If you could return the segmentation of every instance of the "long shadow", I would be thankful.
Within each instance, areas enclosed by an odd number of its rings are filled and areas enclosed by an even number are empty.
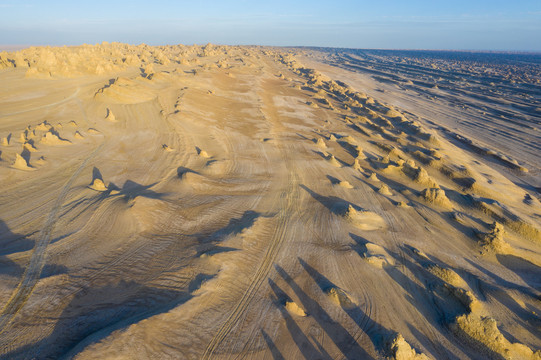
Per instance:
[[[279,266],[275,265],[277,272],[289,285],[295,293],[309,314],[314,318],[321,328],[325,331],[328,336],[347,359],[371,359],[374,358],[363,349],[345,328],[331,318],[331,317],[320,305],[301,289],[299,285],[289,276],[286,271]]]
[[[366,244],[370,243],[369,241],[364,238],[354,234],[353,233],[349,233],[349,235],[355,243],[350,245],[351,249],[355,251],[359,256],[363,257],[367,250]]]
[[[507,289],[513,289],[519,291],[536,300],[540,298],[539,294],[536,294],[529,288],[506,281],[493,273],[477,265],[476,268],[480,270],[496,281],[497,285],[493,285],[481,279],[477,278],[476,280],[480,289],[484,292],[487,292],[492,297],[499,302],[518,318],[517,322],[522,321],[521,325],[533,334],[538,333],[541,325],[541,317],[535,315],[539,310],[528,311],[511,296],[508,294]],[[472,266],[474,263],[466,259]],[[487,297],[484,293],[482,297]],[[496,280],[501,278],[501,281]]]
[[[456,316],[465,312],[466,310],[462,304],[457,300],[444,299],[439,296],[435,288],[442,283],[440,279],[429,273],[426,269],[391,251],[387,250],[397,263],[408,269],[425,287],[420,286],[395,267],[385,267],[384,269],[387,273],[396,283],[402,287],[407,294],[406,298],[414,307],[420,311],[421,315],[431,323],[439,324],[443,328],[453,321]],[[439,352],[445,352],[448,356],[451,352],[449,351],[440,344],[433,344],[433,347]],[[446,331],[439,332],[451,342],[456,342],[456,339]],[[424,339],[417,334],[414,334],[421,343]],[[428,301],[429,305],[425,305]]]
[[[180,178],[182,178],[186,175],[184,174],[190,173],[199,174],[199,173],[195,171],[185,167],[181,166],[177,168],[177,176]]]
[[[250,228],[261,215],[260,213],[250,210],[244,212],[240,218],[231,218],[228,224],[222,228],[216,231],[209,235],[203,236],[199,239],[202,242],[218,241],[222,240],[231,235],[235,235],[241,232],[245,229]]]
[[[52,276],[61,274],[65,274],[69,271],[67,267],[63,265],[53,264],[45,264],[41,272],[40,277],[41,279]]]
[[[29,164],[30,164],[31,153],[30,152],[27,148],[24,148],[21,153],[21,157]]]
[[[275,297],[272,299],[276,306],[279,310],[286,323],[286,326],[295,343],[304,357],[308,360],[313,359],[332,359],[328,353],[322,352],[314,347],[308,338],[297,324],[293,318],[285,308],[284,305],[286,300],[289,299],[285,292],[281,289],[270,279],[268,279],[269,285],[274,293]]]
[[[27,235],[16,234],[11,231],[4,221],[0,220],[0,255],[6,255],[17,252],[22,252],[30,250],[34,247],[34,241],[29,239],[28,239]]]
[[[337,142],[348,154],[354,158],[358,157],[357,156],[357,151],[355,147],[348,142],[338,140]]]
[[[397,333],[386,328],[369,317],[358,305],[354,307],[342,307],[343,311],[357,324],[359,328],[365,332],[370,339],[375,349],[381,352],[385,352],[385,343]],[[331,288],[336,288],[335,284],[308,264],[299,258],[301,265],[323,292],[327,292]]]
[[[340,183],[340,180],[330,175],[326,175],[327,179],[331,182],[331,184],[335,185]]]
[[[17,252],[22,252],[30,250],[34,247],[34,241],[29,239],[23,235],[13,233],[9,228],[4,221],[0,220],[0,274],[18,277],[22,275],[24,269],[5,255],[8,255]]]
[[[407,196],[409,203],[413,204],[416,212],[422,217],[429,222],[416,208],[421,208],[430,211],[434,216],[438,216],[454,228],[468,237],[472,237],[475,233],[477,229],[461,224],[452,218],[453,212],[440,212],[436,211],[421,201],[415,199],[411,196]],[[391,179],[382,174],[378,174],[378,178],[390,188],[395,191],[399,192],[408,191],[413,194],[418,194],[418,192],[412,188]],[[446,194],[450,196],[448,197],[455,202],[465,207],[471,207],[471,202],[467,199],[469,198],[455,191],[445,189]],[[368,182],[364,179],[354,176],[357,179],[364,183],[375,191],[378,191],[378,188]],[[470,215],[463,214],[475,222],[479,220]],[[384,196],[391,202],[395,203],[395,200],[387,196]]]
[[[399,257],[395,253],[388,251],[396,260],[399,263],[409,270],[421,283],[425,283],[426,288],[424,289],[412,281],[397,269],[386,268],[387,273],[400,285],[408,292],[410,298],[408,299],[416,308],[420,310],[427,320],[437,320],[439,315],[440,324],[445,327],[454,321],[458,315],[469,312],[469,308],[454,297],[450,296],[445,292],[442,297],[441,289],[444,284],[443,280],[432,274],[427,269],[427,267],[436,264],[446,268],[453,268],[448,265],[440,261],[436,257],[435,261],[424,259],[419,259],[418,263],[409,260],[405,257]],[[505,306],[526,323],[521,324],[530,331],[535,331],[533,324],[527,324],[533,319],[526,311],[519,306],[513,298],[504,292],[499,291],[493,286],[489,284],[485,284],[482,280],[477,279],[486,290],[495,291],[493,295]],[[428,299],[433,303],[435,312],[430,311],[421,303]],[[457,338],[446,331],[441,333],[451,341],[456,342]],[[477,349],[472,345],[463,349],[470,354],[476,354]],[[496,358],[501,358],[486,347],[485,351]],[[411,251],[407,246],[403,246],[402,249],[405,253],[407,250]],[[441,347],[436,349],[443,350]],[[466,260],[471,263],[467,258]]]
[[[158,193],[149,189],[157,184],[143,185],[139,184],[131,180],[127,180],[122,187],[120,194],[124,196],[126,200],[130,200],[140,196],[153,199],[160,199],[166,194]]]
[[[384,269],[391,278],[407,292],[408,296],[408,300],[414,307],[418,309],[425,318],[430,322],[439,324],[444,326],[453,321],[456,316],[463,313],[468,310],[457,300],[445,299],[439,296],[435,290],[443,284],[442,280],[426,270],[424,267],[410,260],[404,256],[400,256],[393,251],[387,250],[397,263],[408,269],[411,273],[424,287],[418,284],[412,280],[396,267],[385,267]],[[402,247],[402,251],[407,253],[409,249]],[[426,306],[425,302],[429,302],[431,306]]]
[[[541,291],[541,267],[534,264],[529,261],[514,255],[509,255],[498,254],[496,257],[499,263],[515,273],[524,280],[523,281],[536,290]]]
[[[407,323],[408,328],[412,334],[420,344],[424,346],[425,349],[434,349],[439,352],[437,354],[431,354],[437,359],[441,359],[445,358],[451,360],[459,360],[460,358],[455,355],[451,352],[445,350],[441,344],[435,343],[431,340],[423,333],[417,329],[413,324]]]
[[[538,294],[534,293],[531,288],[519,285],[508,281],[502,278],[489,270],[466,258],[464,260],[472,266],[491,278],[499,285],[510,289],[514,289],[519,291],[533,298],[538,298]],[[489,283],[484,283],[487,284]]]
[[[197,277],[184,289],[168,289],[149,287],[133,282],[121,281],[117,284],[88,289],[79,292],[63,311],[50,335],[36,343],[28,345],[5,354],[5,358],[21,358],[56,359],[65,356],[70,357],[83,347],[99,341],[119,329],[125,328],[152,316],[169,311],[187,301],[192,297],[191,293],[199,288],[203,279]]]
[[[285,359],[268,334],[263,330],[261,330],[261,333],[263,338],[267,344],[268,347],[274,360],[285,360]]]
[[[92,174],[92,182],[94,182],[94,180],[98,179],[103,181],[103,177],[100,171],[97,167],[93,167]]]
[[[300,183],[300,187],[309,193],[313,198],[319,202],[328,209],[328,210],[337,215],[343,215],[347,210],[350,205],[357,210],[363,210],[360,207],[350,202],[335,196],[324,196],[317,193],[313,191],[306,186]]]
[[[222,247],[215,245],[224,240],[230,236],[236,235],[240,233],[244,230],[252,227],[256,220],[262,214],[251,210],[249,210],[244,212],[240,218],[231,218],[227,225],[211,233],[196,235],[199,243],[197,250],[198,256],[202,254],[213,254],[239,250],[238,249],[229,247]]]

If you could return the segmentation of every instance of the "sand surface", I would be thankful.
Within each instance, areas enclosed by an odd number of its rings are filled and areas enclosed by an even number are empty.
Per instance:
[[[0,357],[12,359],[49,358],[110,359],[541,359],[541,72],[539,62],[488,62],[424,57],[420,54],[250,47],[196,46],[153,47],[106,44],[63,48],[30,48],[0,56]]]

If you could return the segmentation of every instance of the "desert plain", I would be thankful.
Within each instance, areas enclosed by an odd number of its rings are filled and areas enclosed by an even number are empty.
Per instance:
[[[14,359],[541,359],[541,55],[529,54],[362,50],[241,46],[154,46],[105,43],[72,47],[34,47],[0,54],[0,358]]]

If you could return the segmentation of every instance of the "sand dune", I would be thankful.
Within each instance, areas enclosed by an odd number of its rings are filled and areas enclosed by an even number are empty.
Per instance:
[[[541,359],[541,201],[539,110],[541,104],[538,66],[527,61],[457,60],[450,55],[402,52],[277,48],[250,46],[157,46],[107,43],[59,48],[33,47],[12,53],[0,52],[0,269],[0,358],[258,359]]]

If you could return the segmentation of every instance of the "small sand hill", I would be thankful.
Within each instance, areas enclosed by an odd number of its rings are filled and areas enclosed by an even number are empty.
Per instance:
[[[37,149],[32,142],[25,142],[22,147],[30,152],[36,152],[37,150]]]
[[[368,178],[371,182],[380,182],[379,178],[378,178],[376,173],[374,172],[372,172]]]
[[[351,166],[354,169],[358,171],[363,171],[362,167],[361,166],[358,158],[356,158]]]
[[[364,259],[370,264],[378,268],[382,268],[384,266],[390,265],[394,265],[394,262],[392,258],[385,250],[384,248],[376,244],[372,243],[365,244],[366,250],[363,254]]]
[[[453,206],[449,199],[447,197],[444,190],[439,188],[427,188],[420,193],[424,200],[428,202],[444,208],[452,208]]]
[[[41,143],[45,145],[57,146],[58,145],[67,145],[71,144],[71,141],[64,139],[60,138],[56,132],[52,131],[47,131],[40,140]]]
[[[353,187],[348,181],[344,180],[343,180],[338,183],[339,186],[347,189],[352,189]]]
[[[95,178],[91,184],[89,186],[90,189],[101,192],[107,191],[108,189],[105,185],[102,179],[98,178]]]
[[[340,167],[342,166],[335,157],[335,156],[331,154],[329,155],[328,155],[326,159],[328,163],[332,166],[336,167]]]
[[[322,138],[318,138],[316,141],[316,145],[321,148],[324,149],[327,147],[323,139]]]
[[[410,344],[405,340],[401,334],[398,334],[389,344],[389,352],[392,360],[427,360],[432,359],[424,354],[418,352],[410,346]]]
[[[386,224],[383,218],[379,215],[373,212],[360,210],[356,210],[353,206],[349,205],[347,209],[344,214],[344,218],[358,228],[364,230],[376,230],[385,228]]]
[[[453,270],[435,264],[423,253],[415,249],[416,254],[425,264],[423,265],[428,271],[442,280],[441,284],[436,286],[440,295],[451,297],[457,300],[462,305],[465,310],[462,314],[458,314],[455,319],[451,321],[450,327],[457,335],[476,347],[488,357],[493,358],[518,359],[526,359],[537,360],[541,359],[541,351],[532,351],[528,346],[518,343],[512,343],[499,330],[495,319],[491,317],[485,306],[484,302],[479,301],[469,287],[466,281]],[[495,233],[499,236],[503,233],[503,228],[498,224],[494,224],[491,236]]]
[[[106,115],[105,120],[106,120],[110,122],[115,122],[117,121],[115,116],[113,112],[108,107],[106,110]]]
[[[509,252],[510,248],[504,239],[505,230],[503,225],[495,221],[491,226],[489,232],[485,233],[478,233],[477,235],[481,242],[481,246],[483,247],[485,251],[493,251],[499,253],[504,253]]]
[[[78,131],[77,130],[74,134],[74,137],[77,139],[84,139],[84,136]]]
[[[171,152],[175,150],[171,148],[167,145],[167,144],[163,144],[162,147],[163,150],[167,152]]]
[[[11,134],[7,135],[9,136],[3,137],[1,138],[0,143],[1,146],[6,146],[6,147],[10,145],[10,142]]]
[[[393,194],[390,189],[386,184],[382,184],[378,191],[378,193],[388,196],[392,196]]]
[[[210,158],[210,156],[206,151],[201,149],[198,147],[196,147],[196,151],[199,156],[203,158]]]
[[[36,169],[30,166],[26,159],[21,156],[20,154],[16,153],[15,155],[16,157],[14,163],[10,166],[13,168],[21,170],[30,171],[36,170]]]
[[[36,126],[35,130],[42,131],[48,131],[53,127],[50,124],[45,121],[41,123]]]
[[[331,287],[326,290],[326,294],[333,303],[345,309],[351,309],[356,307],[356,303],[348,293],[342,289],[335,287]]]
[[[156,96],[153,90],[149,88],[142,83],[129,79],[119,77],[111,84],[105,86],[97,91],[95,95],[95,99],[106,103],[129,104],[136,104],[153,100]]]
[[[454,331],[463,336],[470,342],[484,348],[486,353],[493,355],[494,353],[505,359],[514,359],[537,360],[541,359],[541,350],[534,351],[524,344],[510,342],[501,332],[498,328],[496,320],[490,317],[480,315],[474,312],[462,315],[458,317],[453,325]]]
[[[297,316],[303,317],[307,316],[306,312],[300,307],[299,306],[296,302],[292,301],[286,301],[285,306],[286,310],[290,313]]]

